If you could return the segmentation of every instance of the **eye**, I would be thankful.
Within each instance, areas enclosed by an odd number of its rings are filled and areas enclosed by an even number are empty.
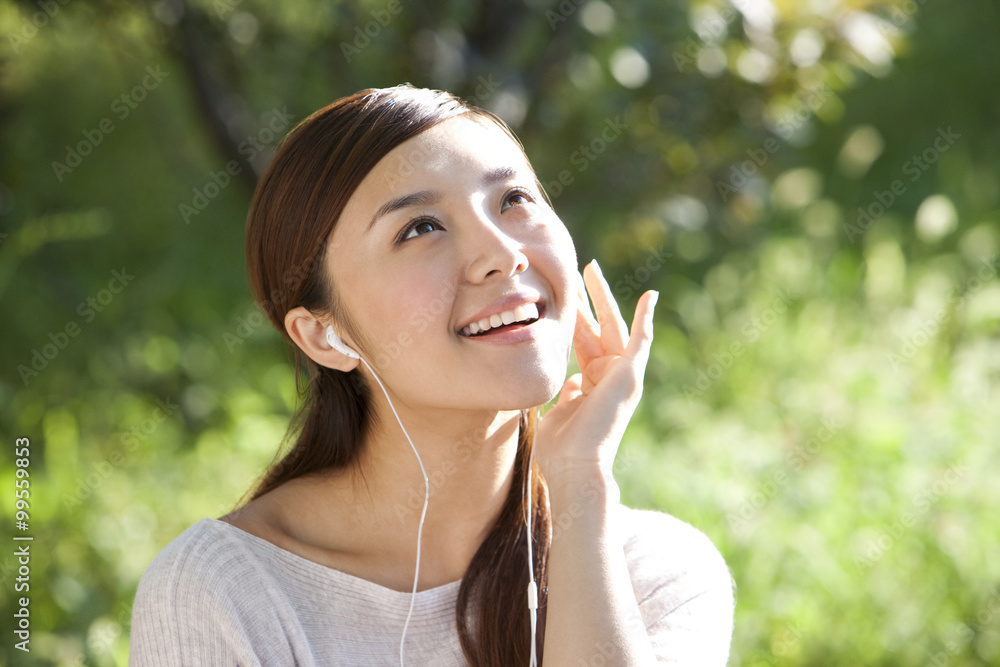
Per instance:
[[[405,226],[398,236],[396,243],[400,243],[433,231],[438,229],[442,229],[441,225],[432,218],[422,217],[413,220]]]
[[[526,190],[518,188],[505,193],[501,207],[501,213],[514,206],[523,206],[532,202],[530,195]]]

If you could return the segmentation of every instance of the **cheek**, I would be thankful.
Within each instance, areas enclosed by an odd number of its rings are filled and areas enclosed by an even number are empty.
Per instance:
[[[575,275],[578,271],[578,261],[574,242],[566,226],[553,211],[546,227],[546,242],[554,249],[553,254],[565,272]]]
[[[433,331],[441,330],[447,322],[455,295],[453,286],[441,277],[432,273],[422,272],[418,275],[396,276],[391,280],[384,280],[378,283],[378,289],[372,290],[356,303],[359,312],[371,312],[371,316],[365,318],[362,324],[367,338],[371,345],[376,368],[381,367],[385,368],[409,350],[420,349],[422,341]]]
[[[577,255],[573,241],[568,231],[562,223],[556,219],[558,224],[553,226],[550,230],[547,245],[549,249],[549,259],[554,269],[551,279],[558,295],[563,295],[563,303],[558,305],[570,308],[575,314],[578,276],[579,272]]]
[[[426,335],[433,330],[445,329],[455,297],[455,291],[452,285],[443,281],[430,281],[409,291],[410,297],[398,304],[398,313],[405,313],[406,321],[403,326],[403,330],[413,338],[418,339]]]
[[[579,271],[575,247],[567,229],[557,217],[553,216],[553,222],[546,226],[543,234],[533,240],[532,245],[536,251],[533,261],[540,272],[551,288],[553,300],[549,303],[547,316],[558,321],[562,330],[561,343],[568,349],[572,342],[577,316]]]

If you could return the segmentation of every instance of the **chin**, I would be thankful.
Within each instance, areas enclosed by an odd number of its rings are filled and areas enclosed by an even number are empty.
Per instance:
[[[519,410],[538,406],[549,402],[557,396],[566,378],[568,363],[564,361],[555,361],[535,370],[530,377],[513,379],[517,388],[507,395],[514,399],[511,404],[499,408],[507,410]]]

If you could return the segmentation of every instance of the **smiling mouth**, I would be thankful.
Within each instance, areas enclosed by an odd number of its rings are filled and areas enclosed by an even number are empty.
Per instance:
[[[537,304],[531,303],[523,306],[519,306],[513,310],[502,312],[469,324],[460,330],[460,335],[467,337],[479,337],[515,328],[528,326],[539,320],[544,312],[540,314]]]

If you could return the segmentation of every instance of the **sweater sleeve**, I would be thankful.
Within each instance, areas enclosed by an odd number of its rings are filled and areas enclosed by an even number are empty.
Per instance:
[[[198,531],[197,524],[161,552],[147,570],[140,581],[133,606],[129,665],[135,667],[151,667],[185,665],[253,666],[303,664],[311,662],[290,645],[297,633],[281,631],[288,626],[289,613],[283,613],[284,602],[268,593],[270,587],[253,562],[231,544]]]
[[[724,666],[728,660],[733,624],[734,598],[733,592],[734,582],[723,558],[712,542],[701,532],[684,522],[664,513],[622,507],[626,557],[641,617],[652,643],[659,665]]]

